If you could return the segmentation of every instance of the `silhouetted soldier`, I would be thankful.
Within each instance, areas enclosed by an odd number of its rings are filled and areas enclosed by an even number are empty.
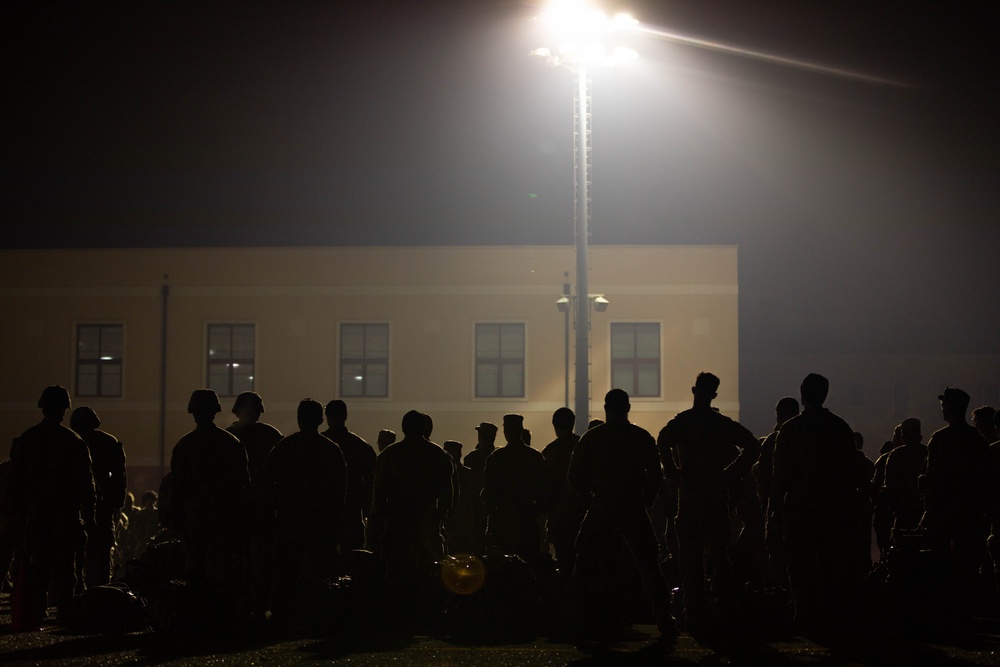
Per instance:
[[[770,583],[787,589],[787,565],[782,530],[771,523],[770,498],[772,489],[774,450],[779,430],[786,421],[799,414],[800,408],[798,400],[793,397],[785,396],[778,400],[775,406],[775,428],[762,440],[760,454],[752,469],[755,480],[758,496],[765,512],[765,543],[768,553],[768,574]]]
[[[996,414],[996,410],[992,406],[985,405],[979,407],[972,411],[972,424],[988,443],[992,443],[1000,439],[1000,436],[994,423]]]
[[[271,452],[264,469],[264,482],[269,503],[275,513],[275,535],[273,565],[273,610],[277,619],[287,621],[294,611],[297,583],[300,579],[327,580],[335,574],[338,535],[345,508],[348,466],[340,449],[333,441],[318,432],[323,420],[323,405],[311,399],[304,399],[298,404],[297,417],[299,431],[282,439]]]
[[[487,517],[486,543],[488,548],[495,548],[506,554],[518,555],[530,562],[538,558],[541,550],[540,514],[547,510],[548,498],[547,471],[542,454],[525,443],[523,439],[523,416],[516,414],[508,414],[503,417],[503,432],[507,445],[493,452],[486,461],[482,495]]]
[[[485,468],[486,460],[495,450],[495,441],[498,430],[496,425],[488,422],[484,422],[476,427],[477,435],[477,443],[475,449],[465,456],[464,464],[476,473],[481,476]]]
[[[443,448],[452,458],[455,465],[453,510],[446,523],[446,530],[448,553],[452,555],[465,554],[475,555],[483,552],[484,535],[477,531],[478,521],[478,487],[472,471],[461,462],[462,443],[450,440],[443,443]]]
[[[875,470],[874,463],[864,452],[864,438],[860,432],[854,431],[854,435],[856,451],[854,464],[856,493],[855,498],[855,520],[854,553],[858,569],[862,577],[870,571],[872,565],[871,556],[871,539],[873,527],[873,517],[872,482]]]
[[[387,447],[395,442],[397,437],[395,432],[389,429],[383,429],[379,431],[377,438],[377,445],[379,454]]]
[[[322,434],[338,444],[347,464],[347,488],[344,517],[341,525],[340,546],[342,551],[365,548],[365,531],[372,504],[372,491],[377,454],[366,441],[346,427],[348,412],[346,403],[340,399],[328,402],[325,411],[328,427]]]
[[[894,430],[892,441],[886,441],[880,449],[880,453],[874,464],[874,471],[871,483],[871,500],[873,511],[872,527],[876,536],[876,541],[879,552],[879,561],[883,562],[891,545],[892,513],[888,506],[884,496],[885,482],[885,471],[889,455],[894,448],[902,445],[899,425]]]
[[[542,454],[549,472],[549,482],[553,499],[552,506],[548,514],[547,527],[548,541],[553,545],[559,574],[563,579],[568,580],[575,566],[575,543],[584,512],[583,504],[569,483],[568,472],[571,459],[580,437],[574,433],[575,415],[569,408],[563,407],[553,412],[552,423],[556,438],[543,449]]]
[[[577,562],[570,584],[576,610],[585,610],[591,588],[599,578],[608,578],[610,573],[601,571],[602,556],[608,546],[623,538],[630,550],[652,605],[653,616],[662,634],[673,634],[677,630],[670,614],[669,589],[659,568],[656,541],[648,511],[664,478],[654,439],[648,432],[628,421],[630,406],[627,392],[613,388],[605,397],[606,423],[594,427],[582,436],[574,451],[568,473],[569,482],[588,506],[577,539]]]
[[[692,390],[694,398],[693,407],[680,413],[666,424],[657,439],[661,459],[668,474],[676,475],[678,486],[678,506],[676,522],[686,625],[689,631],[703,626],[705,620],[705,578],[708,571],[716,594],[731,593],[732,577],[728,548],[729,534],[729,490],[742,490],[742,482],[759,455],[761,445],[751,432],[738,423],[714,410],[711,404],[717,395],[719,379],[711,373],[700,373]]]
[[[87,536],[85,577],[87,587],[104,585],[110,581],[112,572],[111,554],[115,541],[115,529],[119,514],[124,504],[127,484],[126,457],[122,444],[112,435],[99,429],[101,422],[95,411],[88,407],[78,407],[71,415],[70,426],[87,444],[91,458],[96,492],[96,523]]]
[[[249,477],[246,450],[235,436],[214,424],[215,415],[222,410],[216,392],[207,388],[193,391],[187,408],[196,423],[195,429],[180,439],[173,449],[171,460],[171,509],[177,529],[181,535],[185,553],[185,574],[190,582],[200,582],[209,579],[240,583],[243,573],[241,559],[247,533],[246,497],[249,485]]]
[[[487,458],[496,450],[495,441],[498,430],[495,424],[488,422],[482,422],[475,429],[477,433],[477,443],[475,448],[464,457],[464,465],[473,471],[473,479],[475,486],[475,493],[477,512],[477,526],[476,531],[478,535],[482,535],[485,541],[486,525],[486,510],[482,499],[483,475]]]
[[[973,592],[978,566],[984,561],[988,528],[986,514],[993,509],[995,490],[993,486],[996,477],[988,445],[977,429],[966,422],[966,414],[970,399],[967,393],[957,388],[949,387],[939,396],[942,416],[948,425],[932,434],[927,444],[927,455],[924,473],[920,481],[925,501],[925,513],[920,523],[940,545],[951,545],[956,591],[961,599]]]
[[[248,496],[249,538],[248,546],[251,584],[253,590],[255,614],[261,615],[266,611],[263,607],[270,585],[271,559],[274,541],[273,513],[266,511],[261,479],[264,467],[271,452],[283,436],[276,427],[259,421],[265,410],[261,396],[255,392],[243,392],[236,397],[231,411],[238,419],[225,429],[237,437],[246,450],[250,483]]]
[[[822,376],[810,373],[800,385],[803,413],[786,421],[778,433],[774,454],[774,472],[771,497],[771,522],[783,528],[796,622],[805,627],[828,627],[846,619],[846,607],[850,592],[859,581],[855,568],[844,565],[851,562],[851,546],[856,524],[855,444],[853,432],[844,420],[823,407],[830,383]]]
[[[424,414],[410,410],[402,419],[403,439],[387,447],[377,458],[372,513],[369,528],[369,539],[372,549],[383,556],[390,577],[404,577],[414,574],[420,566],[440,559],[445,555],[441,527],[453,503],[452,475],[453,467],[451,458],[442,448],[424,437],[426,422]]]
[[[913,418],[907,418],[898,427],[900,444],[889,453],[885,465],[885,479],[882,497],[892,517],[892,526],[894,530],[912,530],[918,526],[924,511],[924,502],[918,483],[918,478],[922,473],[926,463],[927,447],[921,443],[922,436],[920,420]]]
[[[264,411],[264,405],[261,396],[255,392],[242,392],[235,400],[231,411],[238,419],[225,429],[237,437],[246,450],[250,478],[252,483],[257,479],[272,449],[283,437],[280,431],[271,425],[259,421]]]
[[[14,474],[25,521],[21,553],[26,569],[26,578],[19,577],[15,584],[14,598],[25,600],[25,607],[15,604],[13,608],[15,630],[37,628],[46,616],[46,592],[51,591],[51,601],[57,610],[57,617],[64,622],[69,611],[76,583],[75,557],[78,549],[95,525],[96,497],[89,452],[85,442],[75,433],[61,424],[70,405],[69,392],[61,386],[48,386],[42,393],[37,405],[43,413],[42,421],[25,432],[16,440],[11,457],[14,463]],[[26,596],[22,597],[16,586],[27,586]]]

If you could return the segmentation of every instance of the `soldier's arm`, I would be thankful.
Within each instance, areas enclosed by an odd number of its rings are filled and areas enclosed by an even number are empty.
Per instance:
[[[674,440],[672,424],[674,422],[670,421],[661,429],[657,437],[656,444],[663,472],[666,478],[674,482],[678,480],[680,473],[676,464],[673,450]]]
[[[92,460],[86,444],[80,439],[78,449],[79,453],[78,470],[78,476],[77,480],[79,491],[81,517],[88,528],[96,523],[96,491],[92,468]]]
[[[732,437],[736,446],[741,450],[738,457],[726,467],[726,474],[728,482],[733,483],[744,478],[758,458],[761,450],[761,443],[750,431],[737,422],[732,421]]]
[[[661,458],[658,453],[656,444],[651,435],[643,444],[642,451],[645,457],[644,466],[645,473],[642,494],[643,499],[647,507],[652,505],[658,491],[664,480],[663,470],[661,466]]]
[[[122,443],[116,440],[115,445],[114,456],[112,460],[111,479],[110,488],[114,489],[114,494],[111,498],[112,504],[117,510],[124,506],[127,489],[127,480],[126,457]]]
[[[775,438],[772,466],[771,489],[768,507],[770,518],[779,524],[783,513],[785,497],[788,487],[790,470],[788,435],[779,430]]]
[[[592,454],[589,442],[584,436],[574,449],[567,472],[567,480],[574,491],[584,503],[589,503],[593,490],[592,463]]]

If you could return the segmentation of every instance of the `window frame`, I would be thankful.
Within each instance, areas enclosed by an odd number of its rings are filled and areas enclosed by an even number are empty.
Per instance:
[[[213,321],[205,323],[203,334],[203,342],[204,346],[203,357],[204,364],[203,375],[205,382],[204,386],[213,390],[221,398],[231,398],[237,396],[244,391],[256,391],[258,371],[257,367],[258,349],[257,323],[244,321]],[[253,331],[253,346],[252,357],[232,357],[232,340],[234,327],[251,327]],[[230,356],[224,358],[212,356],[211,336],[213,327],[230,327],[229,338]],[[249,389],[234,391],[233,364],[246,363],[251,364],[254,370],[249,377]],[[227,394],[212,386],[212,367],[220,363],[220,359],[224,359],[227,366]]]
[[[472,395],[475,400],[526,400],[528,393],[528,375],[527,371],[528,347],[528,323],[520,319],[516,321],[504,320],[502,321],[481,321],[473,323],[472,338]],[[499,350],[499,357],[483,359],[479,356],[479,337],[480,327],[498,327],[497,331]],[[504,358],[502,344],[502,331],[505,326],[519,327],[521,336],[521,357],[516,360],[512,357]],[[496,394],[480,394],[480,363],[496,364]],[[520,393],[503,395],[503,368],[519,363],[520,369]]]
[[[641,320],[632,320],[622,321],[610,321],[608,333],[608,359],[611,384],[615,384],[616,371],[620,363],[630,365],[632,382],[630,387],[617,387],[625,390],[631,398],[642,400],[655,400],[663,398],[663,326],[661,321]],[[615,358],[615,341],[616,327],[632,327],[633,349],[638,350],[638,332],[636,328],[641,325],[655,326],[657,331],[657,358],[640,357],[636,354],[629,358]],[[656,394],[639,393],[639,370],[640,364],[649,364],[655,362],[656,374]]]
[[[126,344],[125,337],[125,323],[120,321],[103,321],[99,322],[74,322],[73,327],[74,344],[73,365],[73,395],[81,398],[112,399],[124,397],[125,388],[125,375],[124,360]],[[82,360],[80,355],[81,331],[86,328],[98,328],[98,346],[96,359]],[[120,355],[118,359],[105,359],[103,346],[101,342],[104,337],[104,331],[108,328],[116,328],[120,330],[121,344]],[[83,393],[80,384],[80,374],[81,366],[96,366],[96,393]],[[102,388],[103,368],[113,366],[118,368],[118,394],[104,393]]]
[[[338,396],[345,399],[359,400],[370,399],[388,399],[391,393],[390,388],[390,364],[392,348],[392,328],[390,323],[386,321],[358,320],[360,321],[341,321],[338,325],[338,347],[337,360],[338,364],[337,383]],[[344,339],[345,327],[359,327],[365,327],[362,335],[363,347],[362,358],[345,358],[344,353]],[[386,344],[384,357],[368,356],[368,327],[384,327]],[[347,364],[360,364],[362,368],[361,373],[362,390],[360,394],[345,393],[344,370]],[[370,375],[367,369],[370,364],[383,364],[385,369],[384,394],[373,394],[369,392],[367,379]]]

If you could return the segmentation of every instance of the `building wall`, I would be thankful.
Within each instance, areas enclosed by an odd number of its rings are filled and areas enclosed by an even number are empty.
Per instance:
[[[551,439],[550,413],[565,403],[564,320],[555,303],[575,274],[573,247],[417,247],[53,250],[0,251],[0,369],[0,426],[12,437],[39,420],[35,402],[42,386],[61,383],[74,393],[76,326],[82,323],[122,323],[124,330],[122,397],[74,399],[74,406],[90,404],[127,447],[134,491],[155,487],[161,464],[168,466],[171,447],[192,425],[185,406],[191,390],[207,385],[206,330],[211,323],[253,323],[256,333],[254,388],[265,400],[265,420],[286,433],[294,432],[297,401],[308,396],[323,402],[339,397],[339,327],[344,322],[378,322],[390,325],[389,397],[348,399],[349,427],[373,443],[379,428],[399,429],[400,418],[409,408],[426,412],[435,419],[434,439],[464,441],[466,453],[476,444],[474,426],[483,420],[499,423],[504,412],[522,413],[539,449]],[[602,416],[602,397],[610,386],[610,328],[615,322],[656,322],[661,326],[660,397],[633,399],[632,420],[655,433],[672,415],[690,405],[690,388],[698,371],[711,370],[723,380],[716,404],[727,414],[739,418],[737,250],[730,246],[595,246],[590,253],[590,291],[611,301],[606,313],[592,313],[592,416]],[[474,386],[475,324],[485,322],[523,322],[525,327],[525,397],[513,399],[476,399]],[[166,285],[165,428],[161,436],[161,336]],[[222,413],[216,423],[227,425],[231,415]],[[223,398],[224,411],[231,407],[232,398]]]

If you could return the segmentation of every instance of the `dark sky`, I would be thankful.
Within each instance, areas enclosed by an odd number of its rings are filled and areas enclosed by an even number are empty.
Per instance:
[[[189,245],[503,244],[572,243],[572,76],[526,56],[545,39],[527,19],[537,13],[532,3],[474,1],[435,2],[371,0],[365,2],[125,3],[70,3],[5,9],[1,246],[9,247]],[[619,4],[649,26],[888,80],[896,85],[810,71],[640,36],[632,42],[642,59],[627,68],[596,72],[593,78],[593,243],[737,243],[741,249],[742,354],[773,349],[996,351],[1000,246],[999,13],[995,3],[845,1],[648,0]]]

